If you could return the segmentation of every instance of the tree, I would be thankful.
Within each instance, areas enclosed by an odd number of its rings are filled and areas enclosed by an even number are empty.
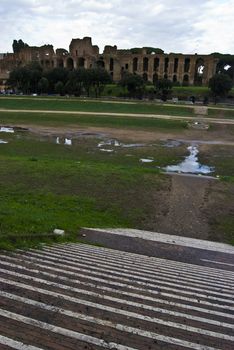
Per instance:
[[[165,101],[167,100],[169,95],[171,94],[172,90],[173,84],[170,80],[166,79],[161,79],[156,82],[155,86],[158,91],[160,95],[162,100]]]
[[[145,85],[144,81],[142,77],[136,74],[129,73],[125,73],[119,83],[119,85],[125,88],[127,88],[128,92],[131,97],[136,97],[141,98],[143,94],[144,90],[144,85]]]
[[[48,91],[49,86],[49,82],[47,78],[43,77],[39,80],[38,85],[38,91],[41,93],[47,93]]]
[[[219,97],[223,97],[227,96],[228,92],[231,90],[232,86],[233,85],[232,80],[228,75],[224,74],[216,74],[210,79],[209,83],[209,87],[211,90],[213,96],[214,96],[215,102],[216,104],[218,96]]]
[[[61,95],[63,95],[65,90],[64,85],[62,81],[58,81],[55,85],[54,88],[55,92]]]
[[[90,83],[94,89],[95,95],[95,97],[99,97],[104,88],[104,86],[112,81],[110,74],[103,68],[97,67],[99,68],[92,68],[88,70],[89,77],[88,78]]]
[[[36,63],[32,63],[23,67],[19,67],[10,72],[9,80],[8,81],[9,85],[13,88],[18,90],[21,91],[26,94],[39,91],[38,90],[38,83],[42,77],[42,69],[40,65]]]
[[[67,69],[59,67],[57,67],[45,72],[44,75],[48,80],[49,82],[49,92],[51,93],[55,92],[55,87],[56,83],[61,82],[65,85],[68,79],[68,76],[69,72]]]

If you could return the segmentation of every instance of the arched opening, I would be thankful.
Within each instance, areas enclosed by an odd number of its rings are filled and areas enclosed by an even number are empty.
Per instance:
[[[74,68],[74,62],[72,58],[68,58],[67,61],[67,67],[69,70],[73,70]]]
[[[154,71],[157,71],[159,67],[160,59],[159,58],[155,58],[154,61]]]
[[[57,60],[57,66],[61,68],[64,68],[64,62],[61,58],[60,60]]]
[[[96,63],[97,67],[100,68],[105,68],[105,63],[103,59],[104,58],[100,58]]]
[[[177,73],[178,69],[178,66],[179,60],[180,59],[176,58],[174,60],[174,73]]]
[[[147,57],[144,57],[143,62],[143,71],[148,71],[148,61],[149,61]]]
[[[50,67],[50,61],[49,60],[45,60],[45,67],[48,68]]]
[[[84,67],[85,65],[85,59],[82,57],[81,56],[78,60],[78,67]]]
[[[194,84],[197,85],[202,85],[203,81],[204,73],[205,68],[204,61],[202,58],[198,58],[200,59],[197,59],[195,69]]]
[[[156,72],[153,76],[153,84],[157,84],[156,83],[158,80],[158,75]]]
[[[113,71],[114,69],[114,59],[112,58],[110,58],[110,64],[109,62],[110,67],[110,71]]]
[[[166,74],[164,74],[164,79],[168,79],[168,75]]]
[[[147,82],[148,81],[148,77],[147,73],[144,73],[142,77],[143,77],[144,82]]]
[[[176,83],[177,81],[177,76],[175,75],[173,75],[173,83]]]
[[[166,56],[164,63],[164,72],[167,73],[168,71],[169,62],[169,58],[167,57]]]
[[[185,74],[183,78],[183,85],[185,86],[189,85],[189,75],[187,74]]]
[[[136,72],[138,69],[138,59],[136,56],[133,60],[133,72]]]
[[[184,72],[187,73],[189,72],[190,68],[190,58],[185,58],[184,65]]]

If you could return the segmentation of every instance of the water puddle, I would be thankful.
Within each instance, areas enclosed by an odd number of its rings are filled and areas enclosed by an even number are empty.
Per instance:
[[[197,174],[203,174],[205,175],[214,172],[214,168],[209,166],[203,165],[198,162],[198,156],[197,156],[199,152],[198,148],[196,145],[192,145],[187,148],[190,153],[189,156],[186,157],[184,161],[177,165],[173,165],[165,167],[164,170],[169,173],[178,173]]]
[[[142,158],[141,157],[140,162],[145,163],[150,163],[154,162],[154,159],[150,158],[152,159],[148,158]]]
[[[121,145],[119,141],[117,140],[108,140],[106,141],[101,141],[98,145],[97,147],[99,148],[102,147],[107,146],[120,147]]]
[[[9,142],[2,140],[0,140],[0,144],[7,144]]]
[[[65,138],[64,143],[64,145],[68,145],[71,146],[72,144],[72,139]]]
[[[72,144],[72,139],[68,138],[61,138],[61,139],[60,141],[60,137],[56,137],[56,141],[55,139],[56,144],[62,144],[71,146]]]
[[[10,127],[0,127],[0,132],[10,133],[14,133],[14,129]]]
[[[105,152],[109,152],[107,153],[115,152],[113,151],[115,150],[111,149],[100,148],[100,151]]]

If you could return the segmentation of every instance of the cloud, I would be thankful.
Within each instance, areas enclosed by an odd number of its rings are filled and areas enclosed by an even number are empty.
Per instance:
[[[124,48],[148,46],[159,47],[167,52],[200,53],[207,53],[218,51],[234,53],[234,42],[232,36],[234,29],[234,0],[197,0],[193,3],[189,0],[146,0],[142,1],[130,0],[126,1],[122,0],[57,0],[56,3],[52,0],[1,0],[0,17],[1,35],[0,52],[12,51],[11,45],[14,39],[21,39],[31,45],[42,45],[46,43],[54,44],[55,48],[60,47],[68,48],[72,38],[81,38],[85,36],[92,36],[94,44],[98,45],[102,50],[105,44],[112,45],[116,44],[120,48]]]

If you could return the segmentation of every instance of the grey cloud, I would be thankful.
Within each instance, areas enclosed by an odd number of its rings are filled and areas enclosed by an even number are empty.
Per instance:
[[[223,50],[231,53],[234,49],[234,45],[229,35],[225,36],[225,40],[215,40],[215,33],[218,24],[221,17],[220,31],[225,35],[225,28],[229,26],[229,31],[233,33],[233,26],[230,13],[225,9],[234,5],[234,0],[223,0],[221,5],[219,0],[197,0],[193,2],[189,0],[148,0],[142,1],[130,0],[126,1],[122,0],[57,0],[55,4],[54,0],[10,0],[12,1],[1,0],[0,9],[0,24],[2,29],[0,47],[0,52],[10,51],[13,39],[22,39],[32,45],[40,45],[44,43],[50,43],[57,47],[68,47],[71,39],[84,36],[93,36],[93,42],[102,48],[106,44],[116,44],[121,48],[140,46],[159,46],[167,52],[197,52],[206,53]]]

